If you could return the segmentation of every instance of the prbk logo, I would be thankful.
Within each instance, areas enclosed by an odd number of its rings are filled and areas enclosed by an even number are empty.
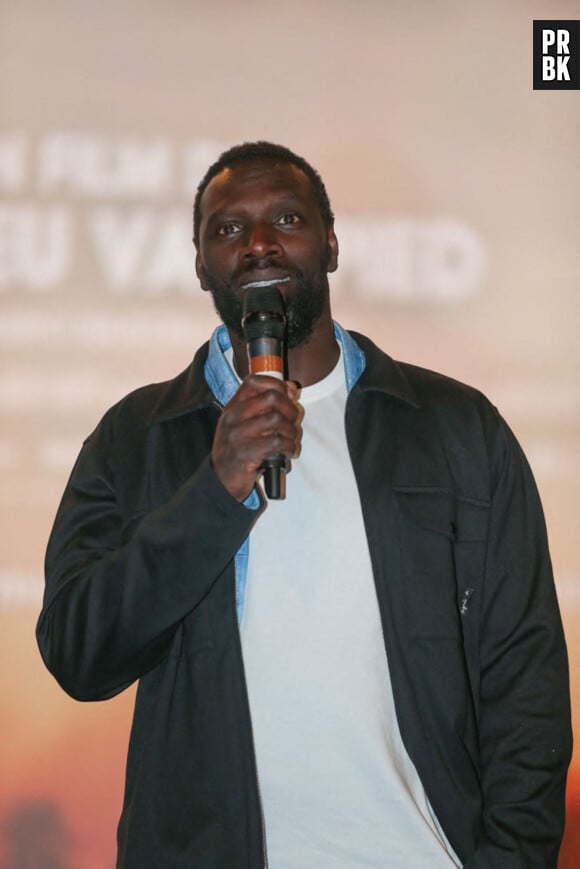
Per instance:
[[[580,21],[563,21],[533,20],[533,89],[580,89]]]

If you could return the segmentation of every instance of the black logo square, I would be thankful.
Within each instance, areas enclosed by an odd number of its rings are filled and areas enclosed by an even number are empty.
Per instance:
[[[580,89],[580,21],[533,20],[533,89],[552,89],[563,90]]]

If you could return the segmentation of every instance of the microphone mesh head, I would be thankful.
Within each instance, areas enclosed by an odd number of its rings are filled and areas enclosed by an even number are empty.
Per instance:
[[[268,286],[266,287],[252,287],[248,289],[244,297],[243,304],[243,318],[250,314],[260,312],[260,313],[284,315],[284,309],[281,294],[276,286]]]

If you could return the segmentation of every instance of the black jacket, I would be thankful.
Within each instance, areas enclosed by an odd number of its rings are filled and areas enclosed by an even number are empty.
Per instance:
[[[469,869],[555,866],[563,827],[565,778],[571,750],[567,660],[540,503],[526,460],[502,418],[480,393],[443,376],[391,360],[364,337],[353,335],[368,359],[364,373],[349,394],[346,412],[347,438],[360,494],[380,608],[397,714],[403,740],[452,847]],[[264,862],[261,812],[235,602],[233,556],[260,516],[232,499],[217,479],[208,460],[219,411],[203,377],[206,344],[188,369],[172,381],[139,389],[111,409],[83,446],[60,506],[46,555],[46,595],[36,634],[44,661],[67,693],[83,701],[109,698],[139,679],[127,766],[125,801],[119,828],[118,869],[262,869]]]

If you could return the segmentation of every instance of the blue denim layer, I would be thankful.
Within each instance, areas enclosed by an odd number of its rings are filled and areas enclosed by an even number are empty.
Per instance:
[[[226,358],[224,354],[232,345],[225,325],[219,325],[212,334],[209,344],[209,351],[204,370],[206,382],[220,405],[225,406],[231,399],[239,387],[239,380]],[[336,339],[341,344],[347,392],[350,391],[364,370],[366,362],[365,356],[354,340],[338,323],[334,322],[334,331]],[[237,622],[241,623],[247,574],[249,551],[249,536],[243,543],[235,557]],[[260,499],[256,486],[243,504],[248,508],[256,510],[260,505]]]

